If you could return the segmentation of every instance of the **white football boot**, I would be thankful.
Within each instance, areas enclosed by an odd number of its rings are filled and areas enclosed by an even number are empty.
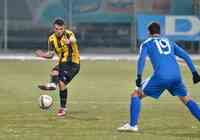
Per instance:
[[[137,132],[139,130],[137,125],[133,126],[132,126],[128,123],[126,124],[121,127],[117,128],[118,131],[124,131]]]
[[[45,85],[38,85],[38,89],[39,88],[42,90],[56,90],[57,86],[55,83],[48,83]]]
[[[48,83],[45,85],[49,88],[55,88],[56,90],[56,86],[57,87],[55,83]]]

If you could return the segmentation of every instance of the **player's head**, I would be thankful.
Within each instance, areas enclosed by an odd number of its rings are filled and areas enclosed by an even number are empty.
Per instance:
[[[59,38],[60,37],[63,35],[63,34],[65,30],[65,24],[63,19],[59,18],[58,18],[54,20],[53,25],[53,30]]]
[[[156,22],[152,22],[148,27],[149,34],[151,35],[151,36],[160,34],[160,24]]]

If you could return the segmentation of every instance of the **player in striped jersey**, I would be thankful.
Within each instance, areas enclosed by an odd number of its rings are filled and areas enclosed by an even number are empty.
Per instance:
[[[80,69],[80,57],[78,48],[77,41],[73,32],[69,30],[65,29],[64,21],[63,20],[58,18],[54,21],[53,26],[53,33],[49,35],[48,42],[48,48],[49,48],[48,52],[45,52],[41,50],[37,50],[36,52],[36,56],[48,59],[54,58],[53,57],[55,53],[59,59],[58,58],[58,63],[53,69],[51,72],[51,82],[45,85],[39,85],[38,87],[43,90],[55,90],[58,83],[59,87],[60,101],[60,108],[57,115],[60,116],[64,116],[66,112],[66,105],[68,92],[67,91],[67,87],[66,87],[72,79],[76,76]]]

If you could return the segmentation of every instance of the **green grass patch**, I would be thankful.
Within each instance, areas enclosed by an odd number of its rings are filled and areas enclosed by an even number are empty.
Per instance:
[[[66,117],[62,119],[56,117],[56,113],[59,106],[59,100],[58,91],[47,93],[41,91],[37,88],[37,84],[49,82],[49,72],[53,66],[50,61],[21,61],[1,60],[0,63],[0,85],[0,139],[5,140],[80,140],[152,140],[198,140],[200,137],[199,128],[200,130],[199,122],[192,117],[185,106],[175,97],[170,96],[166,91],[159,100],[154,100],[150,98],[143,99],[141,116],[139,126],[141,130],[139,133],[121,133],[116,131],[116,128],[129,120],[129,98],[131,93],[134,88],[135,72],[135,61],[82,61],[81,66],[81,70],[79,74],[70,84],[69,89],[69,96],[68,105],[69,111]],[[200,89],[199,85],[192,85],[191,73],[183,66],[183,76],[189,92],[196,101],[200,103]],[[38,98],[40,94],[50,94],[54,100],[54,105],[50,110],[46,111],[41,110],[38,105]],[[149,63],[145,70],[145,77],[151,73],[151,69]]]

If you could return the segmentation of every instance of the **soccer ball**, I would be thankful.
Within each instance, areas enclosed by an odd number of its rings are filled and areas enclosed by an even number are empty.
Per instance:
[[[40,95],[38,100],[40,108],[43,109],[48,109],[52,106],[53,102],[53,98],[51,96],[47,95]]]

